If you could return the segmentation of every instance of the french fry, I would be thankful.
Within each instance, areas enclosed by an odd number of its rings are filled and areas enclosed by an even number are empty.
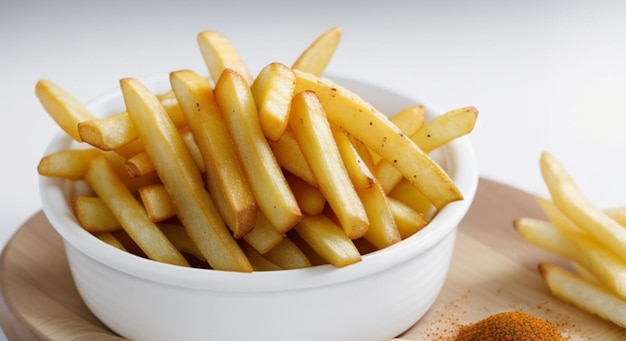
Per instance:
[[[213,269],[248,272],[252,271],[251,265],[221,218],[208,192],[205,190],[201,175],[182,139],[157,98],[137,80],[130,78],[119,80],[127,110],[136,130],[156,168],[157,173],[170,194],[176,209],[177,215],[185,227],[192,241],[196,244],[207,261]]]
[[[79,180],[83,179],[85,174],[89,167],[90,162],[92,158],[100,154],[98,150],[89,148],[91,149],[85,149],[63,150],[47,155],[40,159],[37,170],[40,175],[63,178],[71,180]]]
[[[267,259],[260,253],[254,248],[248,244],[244,242],[240,242],[240,246],[250,261],[255,272],[256,271],[270,271],[281,270],[281,268]]]
[[[114,149],[114,152],[126,159],[127,159],[142,152],[145,152],[145,149],[141,140],[137,139],[136,139],[118,148]]]
[[[556,265],[548,263],[541,263],[539,267],[540,274],[552,293],[555,296],[578,307],[583,310],[596,315],[604,319],[612,322],[619,326],[626,328],[626,301],[617,297],[604,287],[592,282],[586,280]]]
[[[378,157],[377,154],[371,152],[371,150],[361,141],[355,138],[346,131],[342,129],[348,137],[352,144],[355,150],[358,154],[361,160],[364,164],[370,171],[370,174],[375,168],[376,163],[375,158]]]
[[[150,259],[166,263],[183,266],[190,266],[186,260],[164,235],[158,227],[148,219],[147,215],[141,205],[118,177],[104,156],[99,156],[92,159],[88,170],[85,176],[85,181],[106,204],[125,230],[133,240]]]
[[[369,227],[363,237],[378,249],[382,249],[398,242],[402,239],[386,196],[380,184],[376,182],[374,185],[368,188],[357,188],[356,191],[365,209],[369,222]]]
[[[128,158],[126,162],[126,169],[131,177],[137,177],[145,175],[155,171],[155,167],[146,151],[144,150]],[[187,148],[191,154],[196,165],[201,173],[205,173],[205,168],[204,161],[198,146],[189,130],[185,129],[179,131],[181,137]]]
[[[243,237],[247,244],[255,248],[259,253],[264,254],[281,242],[284,237],[284,235],[278,232],[276,229],[262,212],[257,212],[255,224],[252,230]]]
[[[542,210],[546,215],[549,221],[562,231],[568,233],[573,233],[577,234],[582,233],[586,233],[585,231],[580,229],[579,227],[560,211],[558,207],[554,203],[554,202],[546,198],[541,197],[537,197],[537,202],[539,203]]]
[[[308,243],[320,256],[335,266],[341,267],[361,261],[361,256],[351,239],[347,237],[345,233],[341,227],[337,225],[324,215],[311,216],[305,215],[294,229],[302,239]]]
[[[376,179],[361,156],[352,143],[350,138],[347,132],[341,128],[333,124],[330,124],[332,135],[344,165],[352,183],[356,189],[362,189],[374,186]]]
[[[287,233],[287,237],[305,254],[307,258],[310,262],[312,266],[327,264],[329,264],[329,262],[318,254],[301,236],[293,229]]]
[[[476,109],[472,107],[464,107],[449,111],[427,123],[424,127],[411,136],[411,140],[425,153],[429,153],[456,138],[470,133],[474,128],[478,113]],[[386,193],[389,193],[394,187],[402,179],[402,175],[391,162],[386,161],[378,163],[374,173],[384,187]]]
[[[83,141],[93,146],[102,150],[112,150],[120,147],[136,139],[137,135],[131,122],[126,112],[122,112],[102,118],[98,118],[85,121],[78,123],[78,133]]]
[[[304,156],[292,130],[287,128],[283,133],[279,140],[275,141],[267,140],[278,163],[282,168],[295,175],[314,187],[319,187],[317,180]]]
[[[423,105],[412,105],[395,114],[390,117],[390,121],[400,129],[405,135],[410,136],[414,135],[416,132],[424,126],[426,115],[425,109]],[[379,162],[381,158],[377,153],[372,153],[372,158],[375,164]],[[375,170],[376,167],[370,166],[370,169]]]
[[[102,152],[109,162],[118,176],[129,190],[134,193],[141,187],[155,183],[159,183],[160,181],[156,172],[148,172],[142,175],[131,176],[128,171],[127,162],[125,158],[114,152]]]
[[[579,261],[578,252],[579,252],[576,244],[550,222],[544,220],[524,217],[514,220],[513,226],[520,236],[527,242],[550,252],[568,259]]]
[[[137,139],[137,134],[131,121],[126,112],[121,112],[109,116],[87,120],[78,123],[78,132],[83,142],[85,142],[95,147],[106,151],[119,149]],[[172,95],[171,91],[157,96],[171,119],[178,128],[184,127],[186,123],[176,100]]]
[[[141,187],[138,191],[140,197],[146,210],[149,219],[153,222],[161,222],[174,217],[176,214],[176,210],[169,194],[164,185],[160,183],[152,184]]]
[[[605,209],[604,210],[606,214],[621,225],[625,227],[626,229],[626,207],[622,206],[618,207],[613,207]]]
[[[457,109],[451,110],[427,123],[423,128],[418,130],[411,138],[424,152],[429,153],[434,150],[459,137],[469,134],[474,128],[478,115],[478,111],[473,107],[463,107]]]
[[[99,239],[108,244],[120,250],[128,252],[126,248],[112,233],[108,232],[97,232],[99,233],[94,233],[94,236]]]
[[[256,201],[247,179],[237,157],[233,141],[214,97],[213,92],[207,79],[192,71],[185,70],[170,73],[170,81],[175,94],[178,98],[195,141],[200,151],[204,164],[207,187],[221,216],[233,234],[235,238],[241,238],[253,229],[257,215]]]
[[[425,217],[429,219],[431,218],[434,212],[434,208],[428,199],[412,184],[407,179],[402,179],[393,189],[388,195],[389,197],[400,201]]]
[[[391,245],[401,240],[400,234],[391,211],[387,202],[387,197],[380,184],[374,176],[361,156],[352,143],[348,134],[340,128],[330,123],[332,133],[344,164],[358,196],[365,210],[369,223],[367,232],[362,236],[377,248],[381,249]]]
[[[78,132],[78,124],[81,122],[91,120],[96,118],[83,104],[67,91],[51,81],[46,79],[42,79],[37,82],[35,88],[35,92],[40,102],[52,119],[56,122],[58,126],[76,141],[83,142]]]
[[[283,238],[281,242],[262,255],[268,260],[283,269],[288,269],[307,268],[312,265],[304,253],[288,238]]]
[[[529,218],[523,218],[516,221],[515,226],[522,237],[529,242],[556,254],[576,262],[585,268],[603,283],[621,297],[626,298],[626,263],[584,232],[561,226],[560,228],[546,221]]]
[[[304,91],[294,96],[289,121],[289,126],[293,130],[299,145],[315,176],[318,180],[320,190],[335,213],[347,236],[351,239],[355,239],[364,235],[369,226],[367,215],[350,179],[349,175],[345,167],[322,106],[314,92],[310,91]]]
[[[184,226],[175,224],[167,223],[159,223],[157,225],[165,235],[172,243],[176,248],[185,253],[192,255],[200,260],[205,261],[206,260],[196,245],[192,241],[189,237],[185,230]]]
[[[198,34],[197,41],[203,58],[213,81],[217,82],[224,70],[229,69],[233,70],[243,77],[243,78],[248,85],[252,84],[253,78],[243,60],[229,40],[220,33],[215,31],[203,31]]]
[[[214,91],[216,101],[225,119],[226,124],[235,144],[236,153],[242,165],[246,177],[256,200],[257,206],[280,233],[284,233],[293,227],[301,218],[302,214],[278,164],[263,133],[259,122],[257,110],[249,88],[244,79],[235,71],[226,69],[216,84]]]
[[[578,226],[583,229],[596,238],[603,244],[618,255],[624,260],[626,260],[626,229],[617,222],[609,217],[604,211],[598,208],[585,197],[571,177],[557,159],[549,153],[545,152],[541,154],[540,165],[541,171],[553,201],[558,208]]]
[[[279,139],[288,125],[288,118],[291,104],[291,100],[295,86],[295,77],[291,69],[279,63],[272,63],[263,68],[252,84],[251,89],[258,111],[259,119],[264,135],[269,139],[275,141]]]
[[[397,200],[387,196],[387,201],[397,226],[399,232],[402,239],[404,239],[416,233],[428,224],[428,221],[423,214],[417,212],[407,205]]]
[[[311,74],[294,70],[297,80],[295,93],[307,90],[314,91],[322,103],[329,121],[342,127],[356,138],[360,140],[384,159],[394,164],[404,177],[416,185],[419,189],[433,204],[439,210],[448,203],[463,199],[462,195],[459,190],[443,169],[404,134],[383,114],[355,94],[343,87],[327,79],[316,77]]]
[[[402,132],[408,136],[412,136],[423,127],[425,123],[426,115],[425,109],[423,105],[413,105],[406,108],[401,111],[390,117],[390,121],[396,125]]]
[[[92,233],[109,232],[121,229],[120,223],[102,199],[96,196],[89,196],[81,195],[72,199],[72,210],[80,225],[86,230]]]
[[[328,65],[337,48],[341,38],[342,32],[341,27],[333,27],[320,36],[306,49],[302,53],[292,65],[292,69],[296,69],[310,73],[318,76],[322,74]]]
[[[137,177],[145,175],[155,171],[155,166],[147,152],[143,151],[129,158],[126,162],[126,167],[128,174],[132,177]]]
[[[300,178],[288,172],[285,172],[285,177],[294,195],[299,206],[303,212],[312,215],[320,214],[323,210],[326,204],[326,200],[324,196],[320,191],[319,188],[314,187]]]
[[[198,169],[202,173],[206,172],[204,160],[199,147],[196,142],[194,137],[191,131],[187,128],[186,128],[179,131],[180,135],[191,154],[194,161]]]

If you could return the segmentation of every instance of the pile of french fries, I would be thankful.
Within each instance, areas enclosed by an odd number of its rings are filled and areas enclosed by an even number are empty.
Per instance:
[[[464,198],[449,176],[428,154],[435,149],[473,130],[478,113],[474,107],[455,109],[426,123],[424,106],[414,105],[389,117],[349,90],[322,76],[338,45],[342,31],[336,26],[325,32],[309,45],[290,67],[278,62],[268,64],[254,78],[230,41],[216,31],[199,32],[197,41],[208,70],[208,77],[189,70],[170,72],[171,91],[155,94],[135,78],[120,79],[126,111],[97,118],[72,95],[49,80],[40,80],[36,86],[36,95],[48,113],[66,133],[86,147],[52,153],[43,157],[38,166],[39,174],[85,182],[93,193],[74,197],[71,208],[81,226],[106,243],[149,259],[172,264],[242,272],[299,268],[328,263],[341,267],[360,261],[363,254],[392,245],[422,229],[437,211],[450,203]]]
[[[622,207],[600,209],[587,198],[561,163],[551,153],[545,152],[540,157],[540,168],[551,198],[537,197],[547,219],[539,219],[526,217],[515,220],[514,227],[526,241],[571,261],[572,267],[568,269],[562,266],[545,262],[539,264],[540,274],[552,293],[557,297],[578,307],[583,310],[626,328],[626,208]]]

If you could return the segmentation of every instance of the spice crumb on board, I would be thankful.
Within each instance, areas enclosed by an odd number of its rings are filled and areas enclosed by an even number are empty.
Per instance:
[[[546,320],[518,310],[519,311],[509,311],[497,313],[479,321],[474,323],[462,326],[454,340],[460,341],[490,340],[495,341],[529,341],[534,340],[557,341],[562,341],[569,340],[569,337],[561,335],[561,333],[554,324]]]
[[[581,331],[568,315],[552,310],[548,305],[541,303],[532,306],[526,305],[521,306],[513,303],[501,306],[498,310],[484,306],[478,301],[474,299],[470,289],[451,300],[434,306],[431,310],[420,322],[416,327],[399,336],[398,340],[417,341],[455,341],[478,340],[490,340],[481,338],[461,338],[460,332],[464,328],[502,312],[523,312],[545,321],[553,326],[558,332],[559,338],[526,338],[493,338],[492,341],[507,340],[527,340],[588,341],[592,339],[580,337]]]

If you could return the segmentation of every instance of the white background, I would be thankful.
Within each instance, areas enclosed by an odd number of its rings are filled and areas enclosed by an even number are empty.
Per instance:
[[[59,130],[46,114],[33,93],[36,80],[47,77],[84,101],[116,86],[121,77],[139,77],[186,68],[206,73],[195,39],[198,32],[209,29],[219,31],[232,41],[254,75],[266,64],[276,61],[290,64],[309,43],[328,28],[337,25],[343,27],[343,39],[328,72],[381,85],[448,109],[471,105],[480,109],[479,121],[472,136],[481,176],[511,185],[536,194],[547,194],[537,166],[541,151],[547,150],[560,159],[590,199],[600,206],[626,205],[626,147],[624,95],[626,91],[626,2],[614,1],[411,1],[352,2],[348,1],[146,1],[1,1],[0,5],[0,172],[0,248],[18,228],[41,208],[37,186],[36,166],[47,143]]]

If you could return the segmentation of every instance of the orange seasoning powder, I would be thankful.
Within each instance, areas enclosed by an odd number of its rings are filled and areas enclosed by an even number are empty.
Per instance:
[[[499,313],[472,324],[466,325],[461,327],[455,341],[541,341],[563,341],[565,340],[555,326],[543,319],[533,316],[521,311],[514,311]]]

